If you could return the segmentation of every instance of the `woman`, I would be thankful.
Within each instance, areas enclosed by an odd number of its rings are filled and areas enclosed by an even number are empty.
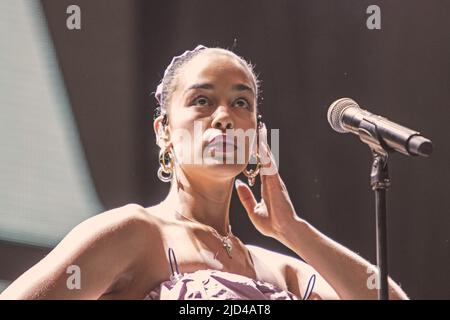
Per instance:
[[[297,216],[266,141],[267,131],[257,111],[258,81],[250,64],[232,52],[224,49],[199,46],[174,58],[167,69],[155,95],[160,105],[154,121],[154,128],[158,145],[161,149],[158,176],[162,181],[171,181],[171,188],[165,200],[154,206],[145,208],[136,204],[129,204],[92,217],[77,226],[43,259],[11,284],[0,296],[5,299],[265,299],[377,299],[377,291],[372,284],[375,267],[359,256],[321,233],[303,219]],[[243,244],[231,231],[229,220],[229,209],[233,185],[252,222],[262,234],[276,239],[292,250],[305,261],[258,247]],[[260,174],[262,200],[258,203],[248,185],[234,178],[242,172],[248,176],[250,186]],[[389,279],[390,299],[407,299],[406,295],[396,283]],[[246,170],[251,154],[258,160],[256,170]],[[245,136],[243,146],[236,141],[239,131],[258,133]],[[198,154],[202,155],[200,163],[191,160]],[[236,161],[238,153],[243,154],[244,161]]]

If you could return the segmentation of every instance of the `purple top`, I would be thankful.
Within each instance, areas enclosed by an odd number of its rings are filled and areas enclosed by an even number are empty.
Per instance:
[[[156,288],[147,294],[144,300],[186,300],[190,299],[207,300],[299,300],[299,298],[289,291],[282,290],[269,283],[252,279],[244,276],[222,271],[210,269],[207,269],[179,275],[173,280],[168,280],[163,282]]]
[[[145,296],[143,300],[187,300],[191,299],[204,300],[300,300],[297,296],[290,292],[279,288],[268,282],[256,280],[245,276],[218,270],[210,269],[199,270],[189,273],[180,273],[175,254],[172,248],[168,248],[168,253],[171,271],[170,280],[164,281]],[[310,279],[303,299],[307,299],[312,292],[315,282],[315,274]],[[251,261],[253,260],[249,251]]]

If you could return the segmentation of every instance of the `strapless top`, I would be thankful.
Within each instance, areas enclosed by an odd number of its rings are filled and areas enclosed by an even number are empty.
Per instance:
[[[300,300],[297,296],[289,291],[281,289],[274,285],[268,282],[253,279],[245,276],[223,271],[211,269],[203,269],[188,273],[180,273],[175,254],[172,248],[169,248],[168,252],[171,271],[171,275],[169,280],[164,281],[158,286],[145,295],[144,300],[188,300],[192,299],[203,300]],[[315,282],[315,274],[310,279],[304,295],[303,299],[307,299],[312,292]]]
[[[299,300],[297,296],[290,292],[279,288],[270,283],[252,279],[248,277],[218,270],[208,269],[203,270],[198,270],[192,273],[178,274],[163,282],[145,296],[144,300],[188,300],[192,299],[203,300]]]

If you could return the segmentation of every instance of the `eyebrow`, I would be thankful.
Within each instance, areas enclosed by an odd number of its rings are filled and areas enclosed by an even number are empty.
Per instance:
[[[195,84],[189,87],[186,91],[187,92],[191,90],[200,89],[210,90],[214,90],[214,86],[212,84],[208,83],[197,83],[199,84]],[[252,88],[244,84],[235,84],[237,85],[233,85],[232,90],[235,91],[248,91],[252,93],[254,93]]]

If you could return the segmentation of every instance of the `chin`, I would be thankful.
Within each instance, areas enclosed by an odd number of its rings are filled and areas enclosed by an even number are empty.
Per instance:
[[[232,163],[228,164],[223,161],[212,158],[205,163],[201,165],[196,165],[196,169],[201,171],[201,174],[211,177],[222,178],[227,179],[227,178],[231,179],[237,176],[246,168],[246,164],[240,164]]]

